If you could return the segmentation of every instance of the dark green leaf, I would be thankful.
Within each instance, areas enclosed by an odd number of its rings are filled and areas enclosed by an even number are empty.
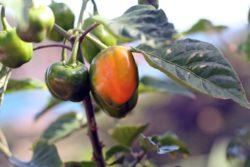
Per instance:
[[[112,147],[107,150],[106,154],[105,159],[108,160],[115,155],[118,154],[122,153],[126,153],[130,152],[130,149],[128,147],[121,145],[116,145]]]
[[[9,93],[17,91],[27,90],[40,89],[46,89],[46,87],[45,83],[42,82],[37,80],[32,79],[16,80],[10,79],[8,83],[6,92]]]
[[[51,109],[59,105],[65,101],[63,101],[53,97],[50,97],[47,104],[40,112],[36,114],[35,119],[36,120],[37,120],[43,116],[45,114]]]
[[[78,130],[84,126],[83,117],[83,115],[72,112],[61,116],[48,127],[44,132],[41,137],[41,138],[46,140],[50,143],[53,143],[70,135],[77,130]]]
[[[168,40],[172,39],[172,37],[175,33],[175,30],[173,24],[169,23],[167,18],[163,10],[156,10],[153,6],[149,5],[138,5],[130,8],[121,16],[110,21],[107,21],[107,23],[103,22],[100,18],[96,17],[95,19],[99,22],[101,22],[105,24],[107,28],[111,29],[111,32],[114,32],[115,35],[126,40],[137,40],[139,39],[146,43],[159,43],[164,42],[164,43]]]
[[[96,167],[96,164],[94,162],[88,161],[85,161],[81,162],[69,162],[65,163],[65,167]]]
[[[225,59],[220,51],[212,45],[208,43],[190,39],[183,40],[177,41],[169,46],[166,46],[164,50],[163,48],[156,49],[148,45],[143,44],[133,49],[135,51],[143,54],[145,58],[151,66],[158,69],[163,72],[171,78],[186,87],[217,98],[230,99],[234,101],[247,108],[250,108],[250,105],[246,97],[246,95],[238,76],[228,61]]]
[[[200,19],[198,22],[193,25],[190,29],[183,33],[186,34],[190,34],[200,32],[219,32],[225,29],[226,28],[228,27],[221,25],[217,26],[213,25],[214,24],[210,21],[206,19]]]
[[[141,78],[141,83],[139,86],[139,91],[144,92],[160,92],[169,93],[178,94],[186,96],[193,98],[195,98],[195,95],[189,91],[185,88],[181,86],[175,82],[169,79],[161,79],[149,76],[145,76]]]
[[[146,129],[148,125],[146,124],[147,125],[133,126],[120,126],[115,128],[115,129],[111,131],[111,135],[114,140],[115,140],[120,144],[125,146],[130,147],[135,139]]]
[[[56,147],[53,145],[49,144],[45,141],[39,141],[34,145],[33,150],[33,155],[31,161],[27,163],[25,162],[23,162],[15,158],[14,157],[10,158],[10,163],[16,167],[61,167],[63,166],[57,151]]]
[[[146,151],[155,151],[159,154],[175,153],[176,152],[184,154],[189,154],[189,152],[188,150],[182,141],[178,139],[178,138],[175,134],[169,133],[164,134],[166,135],[161,136],[157,136],[147,137],[141,134],[140,143],[141,148],[145,150]]]

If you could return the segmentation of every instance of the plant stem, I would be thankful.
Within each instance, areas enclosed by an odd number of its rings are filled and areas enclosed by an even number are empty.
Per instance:
[[[78,19],[77,28],[81,29],[82,25],[83,18],[84,12],[86,8],[86,6],[88,2],[88,0],[82,0],[82,4],[80,14]]]
[[[88,34],[87,33],[86,38],[94,42],[100,49],[105,49],[109,47],[103,43],[98,39],[94,37],[92,36],[94,35]]]
[[[77,64],[77,57],[79,46],[79,36],[77,36],[74,42],[72,51],[71,56],[68,62],[66,63],[69,65],[73,65],[73,66]]]
[[[3,26],[3,30],[7,30],[11,28],[11,27],[7,21],[5,14],[5,7],[6,6],[2,5],[1,14],[1,21]]]
[[[69,40],[72,40],[71,35],[70,33],[69,33],[60,26],[57,24],[55,24],[53,28],[53,29],[65,38]]]
[[[69,46],[62,44],[47,44],[49,45],[44,45],[33,48],[34,52],[36,50],[52,47],[59,47],[67,49],[71,51],[72,51],[72,48]]]
[[[3,87],[1,91],[0,92],[0,107],[2,105],[4,97],[4,93],[7,88],[8,82],[11,74],[11,70],[8,68],[4,66],[3,66],[1,70],[1,71],[4,70],[6,71],[6,76],[4,78],[3,83]],[[1,79],[0,82],[1,84]]]
[[[61,61],[66,61],[67,57],[67,53],[65,48],[62,48],[61,59]],[[66,37],[65,39],[64,37],[63,44],[64,45],[65,45],[67,41]]]
[[[98,26],[99,26],[99,23],[96,23],[94,24],[89,27],[84,31],[82,33],[79,40],[80,40],[81,43],[82,41],[89,32],[90,32]]]
[[[91,0],[93,5],[93,11],[94,15],[95,15],[99,14],[96,2],[94,1],[96,0]]]
[[[99,140],[97,129],[97,126],[94,113],[92,102],[89,95],[84,99],[83,103],[85,107],[86,117],[87,117],[88,131],[89,138],[90,138],[93,150],[93,157],[96,162],[97,166],[100,167],[105,167],[105,164],[102,152],[102,145],[100,141]]]
[[[146,155],[146,152],[144,151],[140,152],[142,153],[138,153],[140,154],[135,157],[135,161],[132,163],[131,167],[136,167],[137,163],[138,165]]]

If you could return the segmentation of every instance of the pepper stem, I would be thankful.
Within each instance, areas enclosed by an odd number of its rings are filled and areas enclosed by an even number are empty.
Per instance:
[[[11,27],[7,21],[5,14],[5,7],[6,6],[2,5],[1,14],[1,21],[3,26],[3,30],[7,30],[11,28]]]
[[[79,43],[79,38],[81,37],[77,36],[74,42],[73,46],[72,53],[71,57],[67,63],[69,65],[73,65],[74,67],[77,63],[77,56],[79,45],[80,41]]]
[[[94,15],[98,15],[99,14],[96,2],[94,1],[96,0],[91,0],[91,1],[93,5],[93,13]]]
[[[65,48],[62,48],[61,59],[62,62],[65,62],[67,58],[67,53]],[[67,41],[66,37],[65,39],[64,37],[63,44],[64,45],[65,45]]]

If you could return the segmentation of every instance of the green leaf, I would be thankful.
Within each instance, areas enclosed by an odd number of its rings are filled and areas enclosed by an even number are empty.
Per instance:
[[[65,163],[65,166],[63,167],[96,167],[96,164],[94,162],[88,161],[84,161],[82,162],[69,162]]]
[[[32,79],[16,80],[10,79],[8,83],[6,93],[9,93],[17,91],[27,90],[40,89],[46,89],[46,87],[45,83],[42,82],[37,80]]]
[[[165,47],[165,49],[162,48],[156,49],[148,45],[143,44],[131,50],[137,52],[142,53],[149,64],[153,67],[160,70],[168,76],[182,85],[186,87],[211,96],[218,98],[226,99],[230,99],[240,104],[240,105],[250,109],[250,105],[246,97],[246,95],[238,76],[228,61],[224,58],[222,54],[217,48],[212,45],[208,43],[190,39],[186,39],[184,40],[180,40],[170,45]]]
[[[164,43],[168,40],[172,39],[172,37],[175,33],[175,30],[173,24],[169,23],[167,18],[163,10],[156,10],[153,6],[149,5],[136,5],[138,6],[133,6],[126,11],[123,15],[110,21],[101,21],[103,20],[95,16],[94,18],[97,22],[101,22],[102,23],[112,32],[121,39],[124,39],[124,41],[138,40],[139,39],[146,43],[159,43],[164,42]]]
[[[4,66],[0,63],[0,107],[3,101],[4,96],[4,92],[5,93],[8,81],[11,74],[11,70],[8,68]]]
[[[126,153],[130,152],[130,149],[128,147],[121,145],[116,145],[112,147],[107,150],[105,158],[107,161],[112,157],[118,154],[122,153]]]
[[[153,151],[158,153],[159,154],[176,153],[189,154],[189,152],[188,150],[182,141],[178,139],[178,138],[175,134],[169,133],[164,134],[166,135],[161,136],[157,136],[147,137],[143,135],[141,135],[140,140],[139,140],[141,148],[145,150],[146,151]]]
[[[193,25],[190,29],[183,33],[186,34],[190,34],[200,32],[219,32],[227,28],[226,26],[220,25],[215,26],[210,20],[204,19],[199,19],[201,20],[197,20],[199,21]]]
[[[241,42],[240,49],[246,56],[249,61],[250,59],[250,29],[249,32],[247,36],[247,38],[242,44]]]
[[[195,98],[195,95],[185,88],[181,86],[177,83],[169,79],[161,79],[149,76],[145,76],[141,78],[141,83],[139,86],[139,91],[144,92],[158,92],[169,93],[178,94],[186,96],[193,98]]]
[[[72,112],[61,116],[48,127],[44,132],[41,137],[41,138],[46,140],[50,143],[54,143],[70,135],[77,130],[78,130],[84,126],[85,126],[84,123],[83,115]]]
[[[115,140],[120,144],[127,147],[130,147],[135,139],[147,128],[148,124],[144,125],[136,126],[121,126],[117,127],[111,131],[111,137]]]
[[[58,99],[51,96],[48,101],[46,105],[40,112],[35,115],[35,120],[38,120],[39,119],[51,109],[65,102],[63,101]]]
[[[63,166],[57,151],[56,147],[53,145],[49,144],[45,141],[39,141],[34,145],[33,150],[33,155],[31,161],[27,163],[25,162],[23,162],[15,158],[14,157],[10,158],[10,163],[14,165],[16,167],[61,167]]]

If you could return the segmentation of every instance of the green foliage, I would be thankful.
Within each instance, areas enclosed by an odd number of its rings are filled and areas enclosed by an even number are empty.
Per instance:
[[[50,143],[54,143],[70,135],[81,128],[83,128],[85,125],[85,120],[83,119],[83,115],[72,112],[61,116],[50,125],[43,133],[41,137],[41,138],[46,140]]]
[[[89,162],[86,161],[82,162],[69,162],[65,163],[65,167],[96,167],[96,164],[93,162]]]
[[[182,141],[178,139],[178,138],[175,134],[169,133],[164,134],[166,135],[161,136],[157,136],[147,137],[143,135],[141,135],[140,140],[140,147],[144,150],[148,152],[152,152],[150,151],[156,152],[159,154],[175,153],[188,154],[190,153]]]
[[[125,41],[137,40],[138,39],[142,40],[142,42],[147,43],[167,43],[167,40],[173,39],[172,38],[175,33],[175,30],[173,24],[169,23],[167,18],[163,10],[156,10],[153,6],[149,5],[138,5],[130,8],[121,16],[110,21],[106,21],[106,25],[104,22],[104,25],[112,31],[115,35],[119,37],[120,40]],[[97,21],[102,22],[99,18],[93,18]]]
[[[121,153],[129,153],[131,150],[127,147],[123,145],[116,145],[112,147],[107,150],[105,158],[107,161],[114,156]]]
[[[11,158],[10,159],[11,164],[12,164],[17,167],[62,167],[62,163],[58,154],[56,147],[53,145],[49,144],[45,141],[41,141],[43,140],[36,142],[33,147],[33,155],[31,161],[26,163],[27,162],[23,162],[13,157]]]
[[[168,93],[177,94],[190,97],[193,98],[195,98],[195,95],[185,88],[181,86],[177,83],[175,82],[170,79],[160,79],[155,77],[149,76],[145,76],[141,78],[141,82],[139,86],[139,92],[142,93],[153,92],[157,92]]]
[[[217,98],[230,99],[238,103],[243,107],[250,108],[250,105],[246,97],[246,95],[241,83],[236,73],[231,66],[228,61],[224,58],[222,54],[217,48],[212,45],[208,43],[190,39],[186,39],[177,41],[163,49],[161,48],[157,49],[145,44],[140,45],[132,50],[136,52],[142,53],[149,64],[153,67],[160,70],[171,78],[184,86]]]
[[[35,119],[36,120],[37,120],[43,116],[45,114],[51,109],[63,103],[64,101],[58,99],[51,96],[48,101],[46,105],[40,112],[36,114]]]
[[[190,34],[200,32],[219,32],[227,28],[226,26],[220,25],[214,25],[210,20],[204,19],[199,19],[201,20],[197,20],[199,21],[193,25],[190,29],[183,33],[186,34]]]
[[[10,79],[7,86],[6,93],[12,93],[18,91],[28,90],[41,89],[46,89],[46,87],[45,83],[41,82],[41,81],[29,78],[28,79],[18,80]]]
[[[111,137],[117,142],[121,145],[128,147],[130,147],[135,139],[146,129],[148,125],[146,124],[147,125],[133,126],[119,126],[112,130],[111,133]]]
[[[249,30],[246,40],[240,44],[240,46],[239,50],[243,52],[246,56],[249,61],[250,59],[250,30]]]

